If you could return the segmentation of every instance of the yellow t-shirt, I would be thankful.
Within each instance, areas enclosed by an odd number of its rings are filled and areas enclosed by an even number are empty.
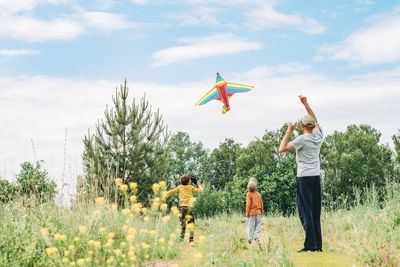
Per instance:
[[[192,207],[193,205],[193,192],[199,194],[203,193],[203,189],[201,188],[196,188],[191,185],[179,185],[179,186],[167,192],[163,199],[165,199],[174,194],[179,193],[179,206],[187,206]]]

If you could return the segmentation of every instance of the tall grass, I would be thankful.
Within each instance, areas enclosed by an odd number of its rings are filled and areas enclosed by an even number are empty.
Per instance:
[[[198,243],[193,247],[179,241],[179,215],[175,209],[167,209],[160,199],[161,184],[155,195],[151,206],[144,209],[132,196],[126,196],[125,208],[121,209],[103,199],[81,201],[68,208],[58,206],[52,203],[40,203],[32,199],[21,198],[7,204],[0,204],[0,266],[158,266],[248,266],[302,266],[298,258],[305,259],[311,264],[318,257],[333,257],[334,266],[343,266],[354,263],[363,266],[400,266],[400,185],[393,185],[387,191],[385,201],[380,203],[373,189],[366,194],[366,198],[354,207],[350,208],[344,204],[342,209],[322,212],[323,246],[324,253],[311,253],[299,256],[296,250],[300,249],[304,240],[304,234],[297,215],[286,217],[271,214],[263,217],[261,243],[248,245],[246,235],[246,219],[243,214],[222,214],[212,218],[196,220],[195,239]]]

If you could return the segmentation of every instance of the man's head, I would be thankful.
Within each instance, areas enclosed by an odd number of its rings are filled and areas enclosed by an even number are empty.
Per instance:
[[[186,174],[182,175],[180,178],[180,182],[182,185],[186,185],[190,184],[190,176]]]
[[[312,132],[315,126],[315,121],[313,117],[309,115],[307,115],[303,117],[301,121],[302,121],[302,126],[303,132]]]

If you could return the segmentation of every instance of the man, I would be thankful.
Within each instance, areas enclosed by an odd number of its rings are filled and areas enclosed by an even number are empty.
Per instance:
[[[323,140],[323,136],[319,128],[316,117],[310,107],[305,96],[299,95],[300,100],[309,114],[302,118],[302,125],[303,135],[299,135],[292,142],[288,143],[288,139],[295,128],[297,123],[290,124],[284,137],[280,145],[279,152],[282,153],[296,149],[297,172],[296,183],[296,197],[299,215],[305,234],[304,248],[297,252],[314,251],[322,251],[322,241],[320,220],[321,206],[320,162],[319,157],[320,150]]]

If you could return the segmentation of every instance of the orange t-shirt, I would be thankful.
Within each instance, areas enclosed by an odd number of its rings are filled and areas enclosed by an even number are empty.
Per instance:
[[[263,204],[261,195],[257,192],[247,192],[246,197],[246,217],[251,216],[257,215],[259,214],[263,214]]]

